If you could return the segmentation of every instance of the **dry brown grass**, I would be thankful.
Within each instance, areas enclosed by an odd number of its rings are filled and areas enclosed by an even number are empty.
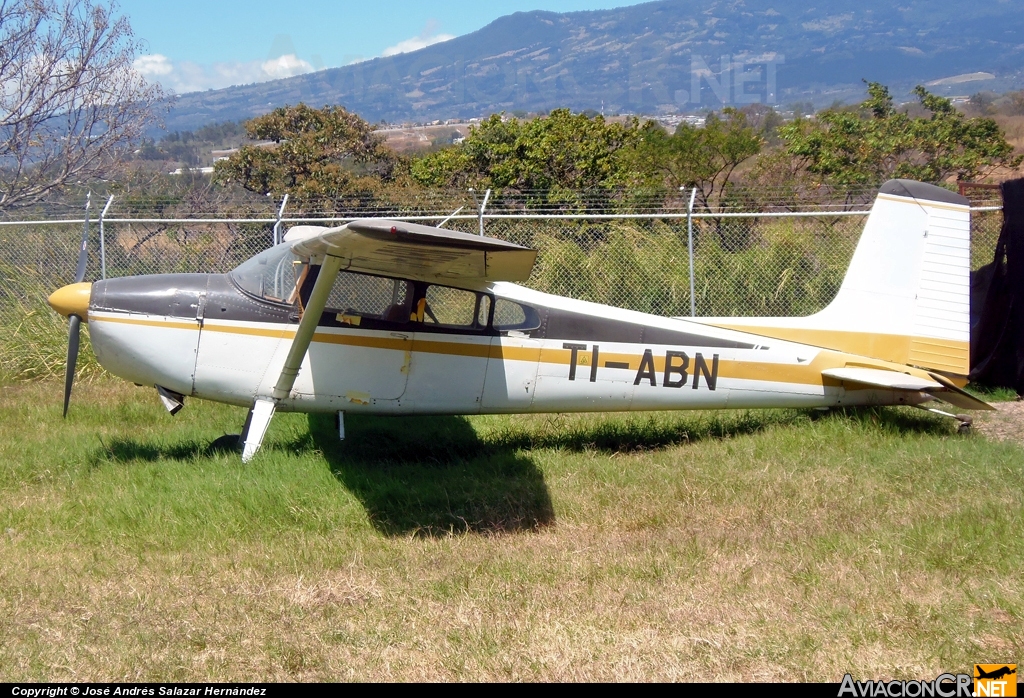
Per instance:
[[[1003,131],[1007,140],[1014,148],[1017,153],[1024,152],[1024,115],[1001,115],[994,117],[996,121]]]

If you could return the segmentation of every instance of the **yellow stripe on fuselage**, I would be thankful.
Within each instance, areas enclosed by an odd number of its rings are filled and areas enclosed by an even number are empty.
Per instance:
[[[707,323],[707,325],[806,345],[880,360],[903,365],[915,365],[964,376],[969,372],[969,342],[886,334],[805,328],[790,328],[727,322]]]
[[[823,370],[851,365],[892,370],[924,378],[928,377],[927,372],[901,364],[849,353],[822,349],[806,342],[818,352],[813,362],[798,364],[720,359],[718,376],[733,379],[837,387],[842,383],[838,380],[822,376]],[[413,345],[414,352],[552,364],[569,366],[571,360],[571,350],[554,347],[517,347],[485,342],[457,342],[416,338]],[[370,336],[354,331],[342,334],[321,331],[314,334],[313,342],[404,351],[409,349],[409,339]],[[288,328],[261,328],[205,322],[202,331],[285,339],[294,338],[295,330]],[[92,316],[89,321],[158,327],[199,331],[199,323],[170,319],[130,317]],[[625,363],[631,371],[639,370],[642,354],[602,352],[599,360]],[[653,355],[655,371],[660,374],[665,371],[665,355]],[[709,347],[705,359],[710,360],[715,348]],[[586,356],[581,353],[577,361],[581,367],[589,365],[579,360]]]

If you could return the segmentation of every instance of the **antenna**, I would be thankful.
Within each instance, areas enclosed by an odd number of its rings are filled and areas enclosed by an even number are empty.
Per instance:
[[[483,198],[482,203],[480,200],[475,189],[471,186],[468,190],[473,196],[475,200],[479,205],[478,215],[479,223],[479,235],[484,237],[484,214],[487,204],[492,192],[490,188],[487,189]]]

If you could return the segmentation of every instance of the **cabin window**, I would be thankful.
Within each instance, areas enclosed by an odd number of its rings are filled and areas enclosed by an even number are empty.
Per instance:
[[[500,331],[516,330],[521,331],[531,330],[540,327],[540,316],[534,308],[500,298],[495,301],[493,324],[494,329]]]
[[[297,278],[301,275],[305,265],[297,256],[292,253],[290,243],[285,243],[264,251],[243,263],[230,272],[230,276],[242,290],[254,296],[275,302],[288,303],[294,302],[294,293]]]
[[[418,319],[425,324],[451,328],[473,328],[482,329],[486,327],[490,306],[490,298],[482,294],[455,288],[431,285],[427,289],[422,304],[422,312],[417,311]]]
[[[413,285],[407,281],[340,271],[326,303],[327,310],[337,314],[340,323],[359,325],[358,318],[372,318],[392,322],[408,322],[410,318],[410,310]]]

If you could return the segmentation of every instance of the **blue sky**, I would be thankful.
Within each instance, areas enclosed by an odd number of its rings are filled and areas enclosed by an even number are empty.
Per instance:
[[[499,2],[452,0],[442,3],[403,0],[353,2],[310,0],[282,4],[265,0],[176,0],[170,3],[156,3],[151,0],[119,0],[120,12],[128,16],[137,39],[144,42],[135,66],[148,78],[180,93],[291,76],[318,69],[336,67],[366,59],[419,48],[433,42],[469,33],[504,15],[518,11],[545,10],[560,12],[600,9],[640,4],[633,0],[506,0]]]

